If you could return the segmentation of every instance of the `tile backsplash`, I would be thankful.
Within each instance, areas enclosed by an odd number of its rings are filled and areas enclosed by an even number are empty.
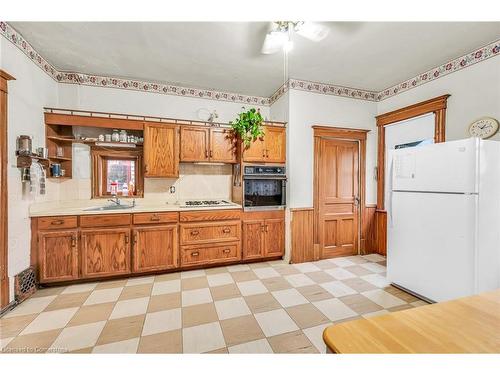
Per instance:
[[[173,202],[180,200],[216,198],[221,199],[231,199],[232,165],[222,165],[197,164],[189,163],[181,163],[179,170],[179,178],[146,178],[144,185],[144,198]],[[91,180],[85,172],[83,173],[76,173],[74,178],[66,180],[49,180],[47,184],[47,196],[44,200],[58,200],[91,199]],[[175,186],[175,193],[169,193],[170,186]]]

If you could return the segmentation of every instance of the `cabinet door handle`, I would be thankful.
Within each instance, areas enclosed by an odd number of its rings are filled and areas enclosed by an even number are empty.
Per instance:
[[[125,236],[125,243],[128,244],[129,242],[129,236],[127,233]]]
[[[199,252],[191,252],[191,256],[196,257],[194,256],[199,256]]]
[[[189,233],[192,235],[198,235],[199,233],[199,231],[197,230],[193,230]]]
[[[231,232],[230,228],[224,228],[223,231],[223,233],[230,233]]]
[[[154,214],[150,219],[152,221],[160,221],[160,217],[158,215]]]
[[[261,225],[261,232],[264,232],[265,230],[265,225]]]
[[[51,221],[51,224],[54,225],[62,225],[64,222],[64,220],[62,220],[58,219],[60,220],[55,220]]]
[[[72,236],[71,241],[71,245],[72,247],[76,247],[77,240],[76,236]]]
[[[265,231],[267,234],[268,230],[268,226],[266,223],[265,227]]]
[[[137,242],[138,236],[136,232],[133,237],[133,244],[137,244]]]
[[[228,248],[224,249],[223,248],[223,253],[230,253],[230,249]]]
[[[214,151],[210,150],[210,158],[214,157],[213,156],[213,152]]]
[[[269,158],[269,151],[270,150],[266,149],[266,157]]]
[[[148,166],[146,163],[144,170],[145,168],[145,170],[146,175],[149,171],[148,170]]]
[[[205,150],[205,158],[208,158],[209,154],[208,156],[208,150]]]

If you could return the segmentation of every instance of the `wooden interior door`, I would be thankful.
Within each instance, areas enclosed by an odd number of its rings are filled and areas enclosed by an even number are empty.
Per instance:
[[[265,219],[265,256],[282,256],[284,253],[284,219]]]
[[[39,243],[39,262],[40,266],[39,271],[40,282],[64,281],[78,279],[78,231],[74,230],[60,231],[40,232],[38,239]]]
[[[220,128],[211,128],[210,131],[210,161],[217,162],[236,163],[236,145],[233,137],[231,133],[228,129]]]
[[[358,253],[359,210],[360,199],[359,186],[359,146],[357,141],[323,138],[318,138],[316,148],[317,167],[318,219],[318,234],[320,258],[324,259],[339,256],[354,255]]]
[[[182,161],[189,162],[208,161],[209,157],[209,129],[201,127],[183,127],[181,129],[181,133],[180,160]]]
[[[143,227],[138,227],[134,229],[133,240],[133,271],[138,272],[155,271],[178,267],[178,247],[177,224],[172,225],[167,225]]]
[[[243,220],[243,237],[242,246],[243,244],[242,255],[243,259],[260,258],[264,256],[264,245],[265,247],[264,238],[265,228],[263,220]]]
[[[281,163],[286,163],[286,129],[282,127],[271,127],[267,126],[269,127],[265,127],[265,148],[266,162]]]
[[[145,177],[178,177],[179,173],[179,127],[175,125],[155,124],[144,124],[144,173]]]
[[[82,277],[92,277],[114,275],[130,272],[130,228],[110,228],[108,229],[96,229],[82,230],[81,235],[82,241],[81,245],[82,273]]]

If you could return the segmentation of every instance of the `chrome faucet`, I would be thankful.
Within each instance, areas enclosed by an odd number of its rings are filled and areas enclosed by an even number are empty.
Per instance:
[[[119,206],[120,204],[121,206],[121,202],[120,200],[115,193],[110,200],[109,198],[108,201],[113,203]]]

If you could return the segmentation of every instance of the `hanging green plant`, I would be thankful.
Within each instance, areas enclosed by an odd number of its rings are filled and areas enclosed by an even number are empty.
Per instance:
[[[239,113],[235,121],[229,122],[235,134],[239,136],[246,147],[249,147],[251,143],[257,139],[263,137],[264,135],[263,127],[262,126],[263,118],[258,109],[252,108],[247,111],[246,112],[243,106],[243,112]]]

